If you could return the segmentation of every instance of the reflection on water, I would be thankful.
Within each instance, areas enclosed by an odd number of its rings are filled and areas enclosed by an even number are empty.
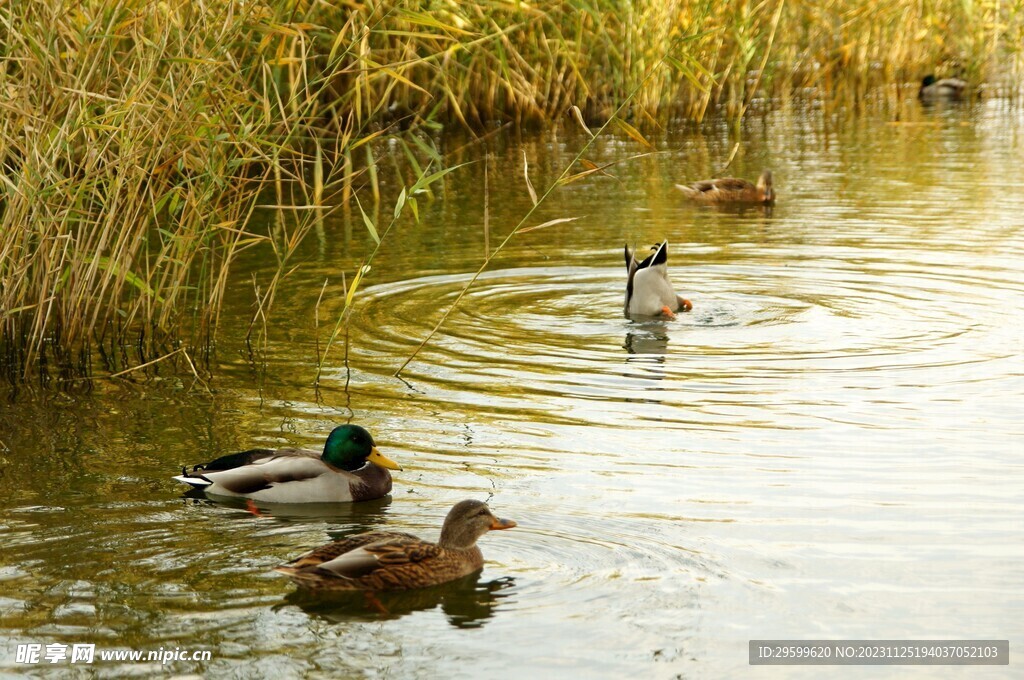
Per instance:
[[[451,625],[457,628],[480,628],[492,617],[501,599],[509,597],[509,593],[502,593],[515,585],[515,579],[508,577],[482,583],[479,572],[458,580],[437,586],[409,591],[371,593],[318,591],[314,593],[300,589],[286,596],[284,604],[298,607],[310,616],[338,624],[354,621],[394,620],[413,613],[440,608]]]
[[[183,493],[182,497],[198,505],[220,506],[235,509],[259,517],[298,521],[305,520],[323,520],[344,521],[347,527],[366,527],[367,532],[379,526],[393,498],[388,496],[378,499],[356,503],[271,503],[239,497],[208,495],[202,489],[190,488]],[[347,530],[346,534],[359,532]]]
[[[626,363],[644,369],[636,375],[654,380],[662,380],[665,374],[661,369],[665,362],[665,356],[668,350],[669,337],[662,322],[647,322],[642,324],[635,324],[626,332],[625,341],[623,346],[630,355],[626,359]]]
[[[211,393],[189,391],[187,381],[100,382],[80,394],[24,392],[0,408],[0,670],[18,672],[10,646],[23,641],[212,649],[212,662],[143,669],[110,662],[98,674],[171,673],[271,677],[548,677],[567,669],[588,677],[736,677],[746,674],[750,638],[1024,638],[1021,448],[1024,375],[1023,193],[1017,185],[1024,125],[1021,110],[996,103],[927,109],[910,102],[898,114],[841,121],[792,112],[753,119],[736,139],[723,122],[665,132],[658,153],[566,186],[537,210],[536,223],[570,216],[581,219],[515,236],[400,380],[392,376],[479,266],[485,243],[481,173],[452,173],[436,202],[421,201],[421,223],[400,225],[360,288],[348,340],[332,349],[318,392],[313,386],[318,348],[345,303],[339,272],[352,272],[373,241],[341,210],[278,292],[265,346],[255,356],[241,349],[252,310],[252,280],[263,286],[276,271],[272,256],[255,248],[245,252],[222,323]],[[407,531],[432,540],[453,502],[486,497],[497,514],[517,520],[517,530],[480,541],[487,565],[477,579],[435,591],[340,602],[306,598],[271,568],[333,538],[369,530]],[[226,451],[290,445],[316,447],[336,423],[362,423],[402,466],[389,499],[351,506],[286,508],[188,499],[170,478],[184,461],[209,460]],[[534,138],[490,137],[490,244],[532,206],[520,175],[524,150],[535,187],[554,180],[582,143],[571,130]],[[622,243],[653,243],[672,242],[671,278],[695,309],[673,321],[634,322],[622,318]],[[720,168],[737,141],[743,142],[729,173],[751,177],[771,166],[780,198],[771,213],[709,209],[684,203],[672,185]],[[590,161],[600,165],[635,153],[635,141],[607,136],[596,143]],[[397,195],[396,182],[381,171],[384,195]],[[472,145],[447,161],[474,160]]]
[[[775,205],[771,204],[748,204],[731,202],[729,203],[717,203],[695,204],[693,208],[710,211],[713,211],[727,215],[732,215],[752,220],[756,220],[760,217],[764,225],[772,217]]]
[[[665,330],[663,322],[652,322],[643,325],[636,324],[637,328],[628,330],[625,337],[624,347],[630,355],[641,355],[638,357],[628,358],[627,362],[636,359],[642,361],[652,358],[658,363],[664,363],[663,357],[667,353],[669,337]]]

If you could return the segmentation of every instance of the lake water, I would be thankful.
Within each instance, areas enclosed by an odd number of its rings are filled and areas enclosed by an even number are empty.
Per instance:
[[[580,218],[514,237],[400,379],[393,376],[483,261],[531,206],[522,175],[524,150],[538,191],[555,179],[585,141],[580,132],[490,138],[486,193],[483,161],[451,174],[433,203],[421,197],[421,224],[405,220],[388,237],[357,297],[347,344],[332,348],[319,392],[313,388],[317,342],[314,310],[325,278],[330,281],[319,311],[321,347],[343,305],[341,282],[373,246],[358,217],[337,213],[302,249],[299,268],[281,284],[265,338],[250,354],[242,341],[253,312],[253,280],[266,287],[276,267],[268,251],[250,250],[239,263],[212,367],[211,389],[167,374],[65,392],[24,389],[0,408],[0,673],[131,675],[203,673],[220,677],[821,677],[827,668],[749,668],[746,647],[751,638],[1009,638],[1012,658],[1024,638],[1024,323],[1024,113],[998,102],[925,110],[910,101],[899,112],[838,121],[815,111],[776,113],[747,122],[731,173],[751,178],[770,166],[779,196],[775,210],[724,211],[687,205],[672,184],[709,176],[727,160],[735,140],[724,123],[699,131],[683,125],[651,137],[663,153],[623,163],[556,191],[529,222]],[[386,614],[359,598],[319,600],[304,596],[270,568],[336,536],[383,527],[435,537],[448,507],[464,498],[488,499],[494,512],[520,526],[481,539],[487,564],[481,576],[445,589],[381,599]],[[319,447],[332,426],[352,420],[372,430],[382,451],[403,465],[391,499],[348,507],[268,508],[263,515],[188,497],[170,478],[181,466],[254,445]],[[695,309],[671,322],[622,319],[623,243],[646,245],[669,239],[671,278]],[[210,650],[208,662],[17,665],[14,648],[23,643],[95,643],[98,649]],[[845,668],[844,677],[961,677],[961,670],[937,667]],[[600,138],[587,158],[600,164],[642,152],[635,141],[614,135]],[[449,154],[448,163],[481,159],[479,145]],[[981,669],[971,677],[1013,677],[1013,666]]]

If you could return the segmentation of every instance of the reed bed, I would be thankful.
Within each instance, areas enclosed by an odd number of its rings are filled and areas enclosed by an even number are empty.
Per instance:
[[[1019,0],[858,2],[603,0],[527,3],[502,0],[352,3],[123,0],[119,2],[38,0],[0,4],[0,164],[0,365],[10,380],[87,377],[99,355],[108,376],[169,360],[192,371],[212,343],[234,258],[245,248],[268,248],[277,259],[280,274],[256,292],[257,313],[266,324],[275,291],[290,271],[290,258],[322,214],[354,199],[382,201],[376,170],[385,137],[398,138],[421,189],[442,160],[415,131],[457,125],[478,133],[497,122],[530,125],[562,120],[570,109],[591,124],[603,124],[621,106],[626,132],[678,115],[699,122],[712,110],[740,120],[753,102],[809,96],[826,103],[862,98],[879,88],[903,86],[932,71],[998,84],[1001,92],[1017,93],[1024,40],[1024,7]],[[261,229],[250,219],[259,204],[283,205],[293,216]],[[400,194],[411,206],[402,219],[417,217],[413,196]],[[378,227],[367,218],[367,227],[379,244]]]

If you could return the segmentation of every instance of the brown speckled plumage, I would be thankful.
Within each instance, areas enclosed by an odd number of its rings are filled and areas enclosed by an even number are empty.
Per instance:
[[[765,170],[759,178],[757,184],[738,178],[724,178],[704,180],[685,185],[676,185],[676,187],[692,200],[699,203],[773,203],[775,198],[770,171]]]
[[[483,567],[483,556],[475,541],[489,530],[511,528],[516,522],[499,519],[492,514],[486,504],[479,501],[468,500],[457,503],[447,515],[438,544],[427,542],[409,534],[394,532],[374,532],[356,535],[318,548],[276,569],[280,573],[286,574],[302,587],[312,589],[351,590],[401,590],[438,585],[473,573]]]

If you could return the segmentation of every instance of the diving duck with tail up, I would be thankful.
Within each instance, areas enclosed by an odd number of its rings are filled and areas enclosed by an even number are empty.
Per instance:
[[[675,293],[667,272],[668,243],[665,241],[660,244],[652,247],[653,253],[638,263],[627,243],[624,252],[627,276],[624,313],[627,318],[638,316],[663,317],[674,320],[677,311],[689,312],[693,303]]]

